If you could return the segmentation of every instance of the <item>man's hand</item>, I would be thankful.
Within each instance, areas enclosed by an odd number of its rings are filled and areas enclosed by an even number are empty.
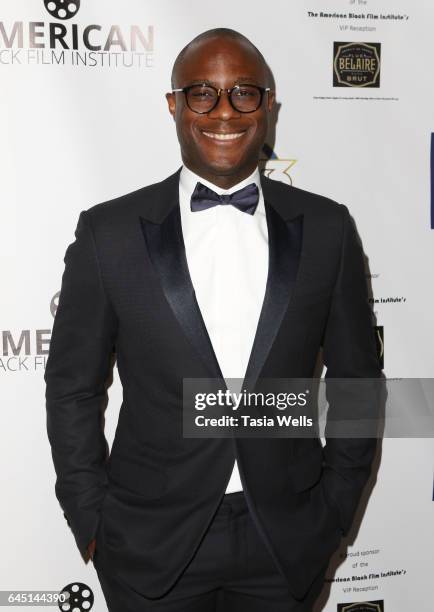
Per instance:
[[[94,538],[90,543],[87,548],[87,556],[86,560],[87,562],[90,558],[91,559],[93,560],[94,552],[95,554],[96,539]]]

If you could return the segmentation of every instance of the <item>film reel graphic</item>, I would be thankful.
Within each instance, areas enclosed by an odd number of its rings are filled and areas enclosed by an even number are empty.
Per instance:
[[[61,592],[67,595],[67,600],[58,603],[59,610],[63,612],[87,612],[92,609],[94,602],[94,596],[92,590],[85,583],[75,582],[64,587]]]
[[[44,0],[45,7],[49,14],[58,19],[64,20],[69,19],[76,15],[80,7],[80,0]]]

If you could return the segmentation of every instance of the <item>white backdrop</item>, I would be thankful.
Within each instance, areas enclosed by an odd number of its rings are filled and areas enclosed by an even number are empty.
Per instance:
[[[427,0],[332,0],[326,10],[321,0],[263,3],[247,1],[171,0],[84,0],[72,19],[55,18],[45,7],[43,0],[2,0],[0,14],[0,145],[1,259],[0,452],[2,499],[0,508],[1,542],[0,590],[58,590],[75,581],[87,584],[95,593],[94,611],[107,611],[92,564],[84,565],[54,494],[54,472],[45,428],[44,367],[67,245],[73,240],[79,211],[165,177],[180,165],[178,142],[163,94],[169,89],[171,64],[179,50],[200,31],[219,26],[235,28],[249,37],[263,52],[274,72],[280,109],[273,148],[276,158],[267,163],[273,177],[346,203],[354,217],[368,257],[377,323],[384,331],[384,366],[387,377],[431,377],[434,363],[432,348],[434,334],[432,272],[434,257],[433,231],[430,227],[430,136],[434,129],[434,103],[432,33],[434,6]],[[330,578],[340,560],[330,589],[326,588],[318,610],[431,611],[434,556],[433,441],[420,440],[385,440],[376,484],[366,507],[361,507],[362,525],[346,539],[330,568]],[[380,88],[333,87],[333,41],[382,43]],[[105,431],[111,444],[122,395],[117,376],[111,390]],[[76,23],[78,49],[50,48],[50,27],[72,47]],[[91,44],[104,46],[111,32],[111,48],[91,53],[83,41],[83,32],[89,24],[99,25],[88,34]],[[131,52],[130,30],[136,25],[144,35]],[[351,609],[340,604],[365,601],[379,604]],[[321,10],[348,16],[320,16]],[[365,18],[349,18],[348,13],[362,14]]]

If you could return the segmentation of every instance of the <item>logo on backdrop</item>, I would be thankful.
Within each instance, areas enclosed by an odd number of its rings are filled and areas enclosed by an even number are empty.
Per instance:
[[[292,185],[293,181],[289,171],[296,162],[296,159],[284,158],[279,158],[272,148],[267,144],[265,143],[262,150],[263,155],[259,160],[259,167],[261,172],[267,177]]]
[[[334,42],[333,65],[333,87],[371,87],[380,88],[381,49],[381,43],[345,42]]]
[[[44,5],[47,10],[53,17],[64,20],[69,19],[77,14],[80,7],[80,0],[67,0],[65,3],[65,0],[44,0]]]
[[[378,600],[374,601],[338,604],[337,607],[337,612],[384,612],[384,600]]]
[[[61,593],[67,596],[66,602],[60,602],[59,600],[58,606],[60,610],[70,610],[80,612],[87,612],[92,609],[94,602],[94,595],[90,587],[83,583],[75,582],[66,586],[62,589]]]
[[[51,314],[53,317],[54,319],[57,310],[59,297],[60,295],[60,291],[59,291],[55,293],[50,302],[50,310]]]
[[[28,329],[9,329],[1,330],[0,374],[24,372],[44,370],[48,356],[52,330],[47,326],[46,328]],[[53,318],[56,313],[60,291],[53,295],[49,305],[50,312]]]
[[[9,22],[0,20],[0,65],[66,65],[82,68],[153,68],[154,40],[154,25],[105,25],[70,22],[69,20],[76,15],[81,7],[81,17],[85,5],[81,6],[80,0],[43,0],[40,5],[41,14],[36,21],[25,22],[21,21]],[[54,21],[47,22],[43,21],[43,5]]]

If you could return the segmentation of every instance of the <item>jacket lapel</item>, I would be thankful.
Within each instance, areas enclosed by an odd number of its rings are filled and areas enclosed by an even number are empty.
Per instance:
[[[149,255],[167,300],[183,331],[206,365],[211,377],[224,379],[202,316],[195,294],[188,268],[183,238],[179,202],[179,170],[162,183],[162,191],[158,196],[159,205],[144,211],[140,218],[142,228]],[[269,241],[269,262],[267,282],[264,299],[245,377],[243,382],[253,386],[258,377],[268,355],[279,329],[293,291],[297,274],[302,244],[303,214],[294,214],[290,202],[282,202],[282,190],[272,184],[277,183],[261,175],[266,212]],[[289,198],[285,189],[285,199]]]
[[[275,208],[264,197],[267,218],[269,249],[269,262],[268,275],[264,299],[252,348],[249,361],[245,375],[243,386],[254,386],[272,346],[278,332],[295,286],[302,244],[303,214],[287,221],[282,218]]]
[[[141,217],[142,227],[151,261],[158,276],[165,296],[174,314],[190,342],[195,348],[208,368],[211,378],[223,377],[197,301],[188,268],[183,238],[179,205],[173,207],[162,223],[154,223]]]

